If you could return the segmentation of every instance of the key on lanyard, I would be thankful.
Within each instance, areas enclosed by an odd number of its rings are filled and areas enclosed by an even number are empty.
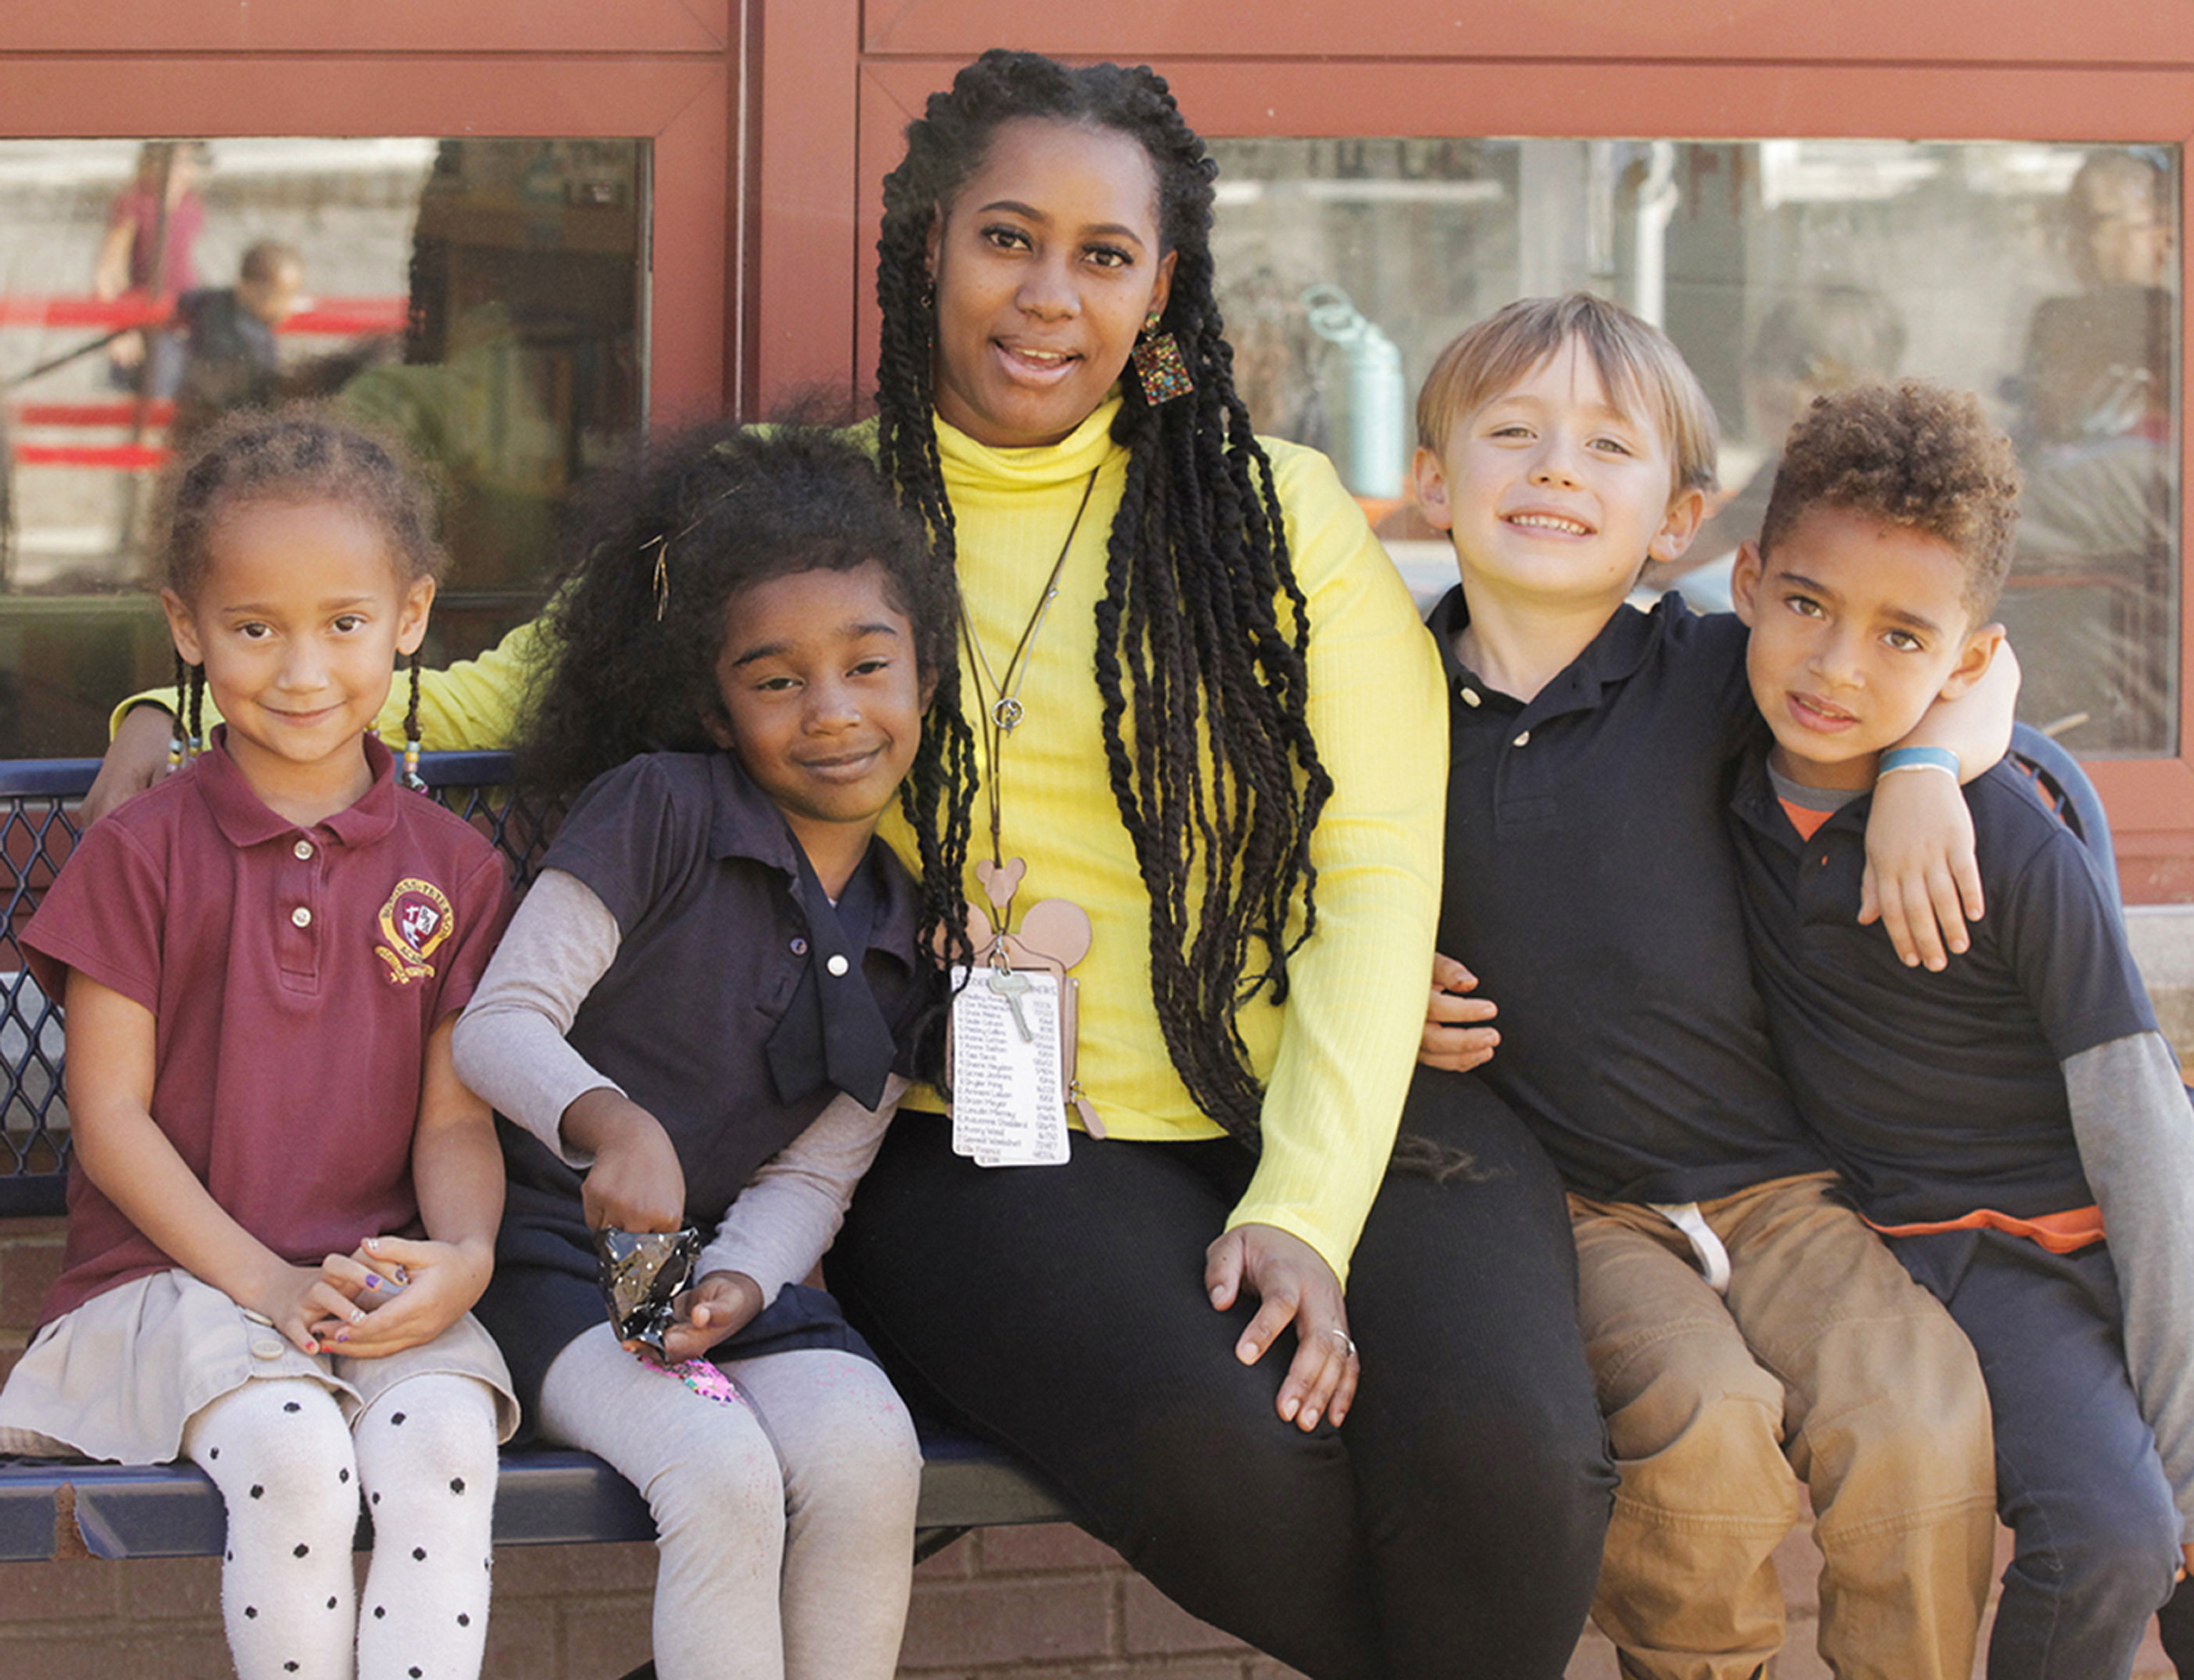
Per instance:
[[[1021,997],[1031,989],[1031,983],[1026,973],[1011,971],[992,971],[986,983],[993,993],[1004,998],[1010,1006],[1018,1031],[1024,1042],[1033,1042],[1033,1035],[1022,1008]]]

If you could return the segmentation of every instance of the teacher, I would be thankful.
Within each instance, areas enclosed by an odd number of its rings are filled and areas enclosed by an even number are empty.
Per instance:
[[[1058,1487],[1086,1526],[1184,1608],[1320,1680],[1559,1680],[1590,1605],[1613,1482],[1575,1322],[1573,1253],[1559,1189],[1536,1145],[1470,1075],[1414,1070],[1436,920],[1446,759],[1439,662],[1395,571],[1323,456],[1251,434],[1215,305],[1209,241],[1215,166],[1156,74],[992,50],[930,100],[889,177],[879,257],[878,463],[956,565],[965,605],[962,681],[979,778],[969,898],[1018,931],[1043,900],[1079,905],[1094,932],[1078,963],[1077,1115],[1065,1165],[987,1167],[955,1152],[946,1118],[903,1108],[827,1261],[829,1282],[910,1396],[1010,1449]],[[478,663],[428,677],[422,714],[430,746],[502,744],[537,654],[529,626]],[[1388,1170],[1399,1121],[1422,1171]]]
[[[1075,1132],[1065,1166],[987,1168],[954,1153],[944,1119],[902,1112],[828,1262],[830,1281],[910,1394],[1023,1456],[1057,1484],[1090,1528],[1182,1606],[1315,1677],[1559,1677],[1589,1604],[1612,1479],[1577,1335],[1563,1205],[1539,1151],[1468,1076],[1421,1075],[1407,1129],[1472,1167],[1451,1182],[1387,1171],[1425,1004],[1447,764],[1438,661],[1393,568],[1322,456],[1254,437],[1231,380],[1209,250],[1215,166],[1156,75],[991,51],[929,100],[884,189],[878,460],[956,560],[968,614],[962,680],[979,743],[975,855],[1025,870],[1012,909],[1064,897],[1090,913],[1095,936],[1080,963],[1078,1079],[1106,1135]]]

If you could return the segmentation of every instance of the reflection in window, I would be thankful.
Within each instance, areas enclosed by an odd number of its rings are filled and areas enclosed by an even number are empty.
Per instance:
[[[451,571],[434,616],[433,660],[477,652],[531,611],[533,585],[552,557],[557,513],[579,475],[634,438],[645,412],[642,307],[643,142],[620,140],[240,139],[209,141],[0,141],[0,757],[94,754],[104,747],[106,710],[118,695],[167,680],[173,657],[150,588],[152,495],[161,465],[214,415],[293,395],[319,396],[403,440],[439,475]]]
[[[2002,608],[2027,673],[2020,710],[2085,756],[2172,754],[2179,743],[2178,149],[2015,143],[1565,141],[1458,139],[1236,140],[1220,143],[1218,265],[1240,384],[1261,427],[1324,448],[1376,514],[1411,582],[1429,591],[1451,576],[1451,559],[1401,506],[1413,393],[1439,348],[1458,330],[1514,297],[1586,287],[1615,296],[1668,330],[1698,373],[1724,421],[1723,504],[1677,571],[1648,579],[1709,605],[1725,604],[1731,551],[1756,530],[1784,431],[1814,394],[1867,380],[1914,374],[1976,390],[2019,444],[2028,479],[2019,551]]]

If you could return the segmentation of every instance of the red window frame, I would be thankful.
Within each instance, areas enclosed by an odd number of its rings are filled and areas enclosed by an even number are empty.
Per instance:
[[[650,416],[659,421],[732,405],[750,413],[813,383],[863,392],[872,383],[875,334],[870,272],[882,175],[899,156],[902,126],[958,65],[992,43],[1157,64],[1201,131],[1215,135],[1473,133],[1503,136],[1881,136],[2188,144],[2194,140],[2194,11],[2142,0],[1939,0],[1919,8],[1904,0],[1743,0],[1707,9],[1689,0],[1525,0],[1497,8],[1458,0],[1269,9],[1258,18],[1256,55],[1242,53],[1240,20],[1227,9],[1115,0],[1031,12],[1023,0],[386,0],[370,7],[237,7],[232,0],[79,0],[69,8],[22,8],[0,53],[0,135],[630,135],[653,140]],[[2182,590],[2180,756],[2091,765],[2111,811],[2129,898],[2194,901],[2194,588]],[[2182,521],[2194,502],[2194,451],[2182,443]],[[2182,530],[2182,564],[2194,565],[2194,521]],[[2182,381],[2181,439],[2194,437]]]

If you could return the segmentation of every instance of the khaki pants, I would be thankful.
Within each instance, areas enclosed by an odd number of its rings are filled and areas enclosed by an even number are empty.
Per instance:
[[[1618,1648],[1624,1675],[1658,1680],[1753,1680],[1783,1643],[1784,1605],[1771,1553],[1800,1517],[1799,1482],[1810,1492],[1824,1566],[1820,1585],[1820,1653],[1839,1680],[1967,1680],[1992,1564],[1995,1529],[1990,1420],[1979,1366],[1961,1331],[1851,1209],[1829,1198],[1832,1174],[1777,1180],[1699,1207],[1730,1255],[1731,1283],[1725,1297],[1706,1284],[1685,1235],[1647,1207],[1569,1198],[1580,1264],[1581,1324],[1621,1479],[1594,1617]]]

